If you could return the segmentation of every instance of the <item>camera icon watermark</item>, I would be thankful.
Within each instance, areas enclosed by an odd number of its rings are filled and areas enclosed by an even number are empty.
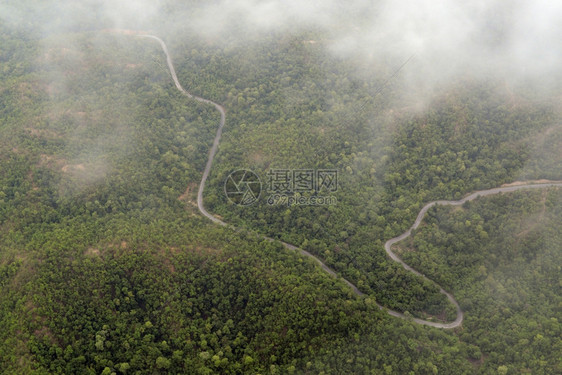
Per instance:
[[[258,200],[261,194],[262,186],[261,181],[256,173],[250,170],[243,169],[234,171],[229,175],[225,181],[224,188],[225,194],[229,201],[237,205],[246,206],[253,204]]]

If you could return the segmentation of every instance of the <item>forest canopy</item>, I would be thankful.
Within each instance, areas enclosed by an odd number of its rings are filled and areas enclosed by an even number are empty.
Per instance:
[[[167,373],[222,374],[504,374],[519,373],[550,374],[562,372],[560,254],[561,188],[514,192],[479,199],[457,207],[433,207],[413,235],[395,247],[406,262],[454,294],[466,316],[461,328],[441,330],[390,316],[380,305],[412,317],[441,321],[454,320],[455,310],[435,284],[409,272],[385,255],[384,242],[407,231],[425,203],[440,199],[459,199],[472,192],[520,180],[562,180],[562,132],[559,97],[526,83],[501,76],[486,79],[472,71],[429,86],[411,81],[411,73],[424,67],[424,54],[396,54],[385,59],[341,52],[350,46],[338,43],[335,35],[343,29],[369,30],[368,11],[357,7],[341,12],[341,22],[329,32],[316,22],[293,28],[257,26],[245,41],[239,38],[248,28],[244,17],[225,21],[231,32],[207,29],[199,34],[192,29],[214,9],[197,2],[167,2],[149,7],[135,19],[108,17],[108,4],[92,10],[77,4],[59,11],[52,4],[27,1],[1,6],[0,41],[0,329],[0,372],[7,374],[163,374]],[[271,204],[263,197],[247,207],[233,204],[225,193],[225,180],[233,170],[253,170],[265,183],[270,170],[337,171],[337,189],[330,191],[334,204],[303,205]],[[206,209],[239,230],[216,225],[197,211],[197,191],[221,115],[214,106],[185,96],[174,86],[162,47],[153,40],[137,37],[149,31],[166,40],[180,82],[190,93],[223,105],[227,121],[203,196]],[[339,276],[333,278],[312,260],[263,235],[296,245],[318,257]],[[168,23],[149,21],[157,7]],[[194,15],[192,24],[176,20],[187,11]],[[365,296],[358,297],[342,277],[356,285]]]

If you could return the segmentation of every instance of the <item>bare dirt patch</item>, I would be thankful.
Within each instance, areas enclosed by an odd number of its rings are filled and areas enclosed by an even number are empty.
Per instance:
[[[49,139],[62,138],[62,135],[50,129],[40,129],[32,127],[29,127],[24,129],[27,134],[34,137],[44,138]]]
[[[178,199],[179,201],[190,203],[194,201],[197,185],[196,183],[189,183],[184,193],[179,196]]]
[[[85,171],[86,169],[86,168],[83,163],[79,163],[81,164],[67,164],[62,167],[61,170],[66,173],[68,172],[77,171]]]
[[[85,254],[86,256],[95,257],[99,257],[100,255],[100,251],[98,248],[90,247],[86,250]]]
[[[44,326],[39,329],[34,331],[34,334],[36,337],[46,339],[51,345],[55,345],[57,344],[57,340],[55,338],[53,334],[48,327]]]
[[[54,169],[58,169],[62,168],[65,164],[66,160],[57,157],[53,155],[44,154],[40,154],[38,165],[42,167],[52,168]]]

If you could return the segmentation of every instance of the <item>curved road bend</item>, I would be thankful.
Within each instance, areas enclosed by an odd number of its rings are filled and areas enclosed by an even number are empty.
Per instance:
[[[199,187],[197,198],[197,203],[199,211],[205,216],[217,224],[224,226],[230,226],[230,225],[210,214],[205,208],[203,202],[203,193],[212,165],[216,153],[219,145],[222,134],[222,130],[225,124],[225,109],[220,105],[210,100],[190,94],[181,85],[177,77],[174,66],[166,45],[163,40],[156,36],[152,35],[137,35],[140,37],[150,38],[159,42],[166,56],[167,64],[176,87],[179,91],[188,97],[202,103],[213,105],[219,112],[221,116],[219,126],[212,145]]]
[[[463,320],[464,314],[455,298],[435,282],[408,265],[391,250],[392,245],[396,244],[411,235],[412,231],[419,226],[428,210],[435,205],[461,205],[466,202],[480,197],[526,189],[544,188],[558,186],[562,187],[562,182],[552,181],[533,184],[534,183],[494,188],[475,192],[460,200],[455,201],[441,200],[427,203],[420,211],[412,227],[402,234],[387,241],[384,246],[387,253],[391,259],[399,263],[407,270],[437,285],[439,289],[456,308],[457,316],[453,322],[447,323],[434,322],[421,319],[408,317],[399,312],[388,309],[377,303],[379,308],[385,310],[392,316],[410,320],[419,324],[439,328],[450,329],[460,326]],[[225,110],[221,105],[209,100],[189,93],[180,84],[176,74],[174,66],[166,45],[162,39],[153,35],[137,35],[141,37],[150,38],[158,41],[166,56],[168,66],[174,82],[177,89],[186,96],[199,102],[212,105],[220,112],[221,118],[208,158],[198,190],[197,203],[199,211],[207,218],[220,225],[237,229],[237,228],[215,217],[206,210],[203,203],[203,193],[220,141],[225,121]],[[280,241],[286,249],[298,251],[303,255],[312,259],[320,265],[323,270],[332,276],[337,277],[339,276],[320,259],[306,250],[301,249],[294,245]],[[340,277],[352,290],[358,296],[365,296],[353,283],[344,278]],[[277,240],[266,236],[261,236],[264,240],[273,241]]]

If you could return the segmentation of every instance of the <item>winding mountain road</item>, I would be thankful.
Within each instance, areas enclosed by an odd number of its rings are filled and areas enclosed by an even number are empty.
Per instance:
[[[447,200],[440,200],[427,203],[420,211],[412,227],[402,234],[387,241],[384,246],[386,252],[391,259],[399,263],[407,270],[437,285],[439,289],[456,308],[457,316],[453,322],[447,323],[434,322],[416,318],[409,317],[399,312],[388,309],[377,303],[379,308],[386,311],[389,315],[403,319],[407,319],[419,324],[438,328],[451,329],[461,325],[464,315],[458,303],[452,295],[432,280],[414,269],[407,264],[392,251],[392,246],[406,238],[419,226],[428,210],[435,205],[450,205],[457,206],[480,197],[526,189],[548,188],[557,186],[562,187],[562,182],[541,180],[537,183],[531,182],[517,185],[501,187],[475,192],[460,200],[453,201]],[[168,66],[173,80],[177,89],[186,96],[199,102],[214,106],[220,113],[221,118],[208,158],[199,187],[197,198],[198,209],[203,215],[219,225],[236,229],[237,228],[223,221],[209,213],[205,208],[203,202],[203,193],[221,138],[226,116],[224,107],[210,100],[191,94],[182,87],[177,77],[173,63],[166,45],[162,39],[153,35],[136,35],[140,37],[155,39],[160,44],[166,56]],[[335,278],[339,276],[320,259],[306,250],[301,249],[294,245],[280,241],[284,247],[290,250],[294,250],[318,263],[323,270]],[[342,281],[348,285],[356,296],[365,296],[353,283],[341,276]],[[266,240],[271,241],[277,240],[266,236],[260,236]]]
[[[203,202],[203,193],[212,165],[215,156],[219,145],[226,116],[224,107],[210,100],[200,97],[191,94],[182,87],[177,77],[176,73],[170,54],[164,41],[158,37],[153,35],[137,35],[140,37],[150,38],[158,41],[166,56],[167,64],[176,87],[179,91],[188,97],[202,103],[213,105],[219,112],[221,117],[219,125],[211,148],[209,152],[208,158],[198,190],[197,203],[199,211],[205,216],[217,224],[224,226],[228,226],[230,225],[212,215],[205,209]]]

